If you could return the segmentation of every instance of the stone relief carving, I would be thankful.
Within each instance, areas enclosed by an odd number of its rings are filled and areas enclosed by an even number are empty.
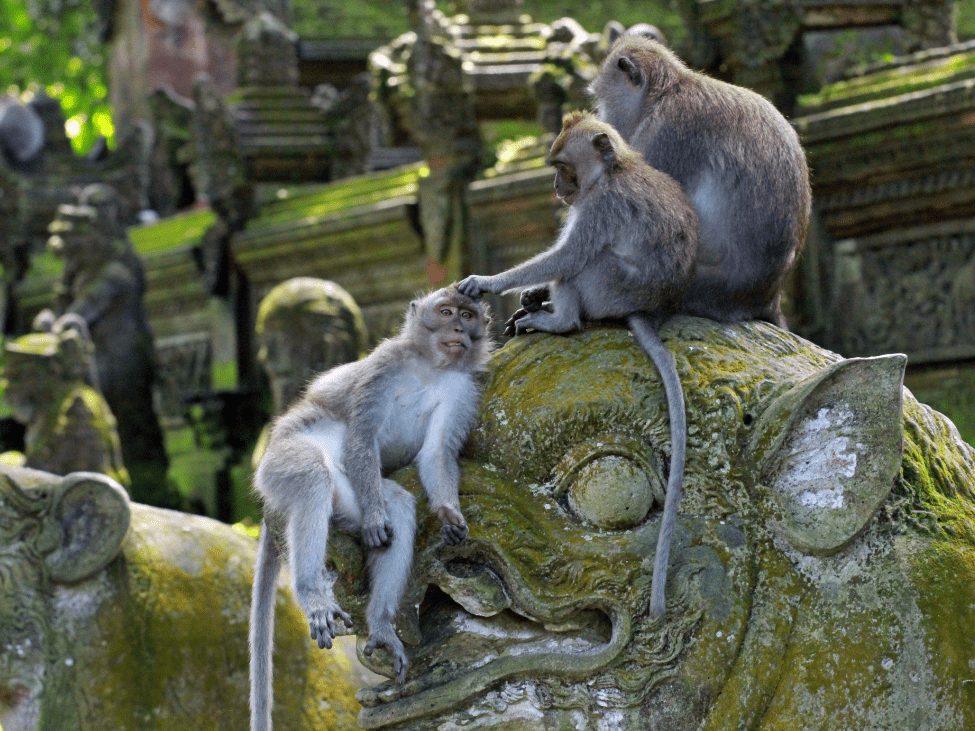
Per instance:
[[[947,419],[916,402],[902,387],[904,356],[847,360],[763,323],[726,326],[684,317],[672,319],[662,331],[688,393],[688,462],[665,618],[651,621],[646,612],[669,437],[665,402],[656,374],[625,329],[591,328],[570,337],[538,335],[513,340],[495,356],[482,404],[481,420],[466,448],[460,499],[472,533],[459,547],[446,547],[436,538],[434,520],[419,525],[414,573],[397,622],[413,662],[405,685],[384,684],[359,691],[361,727],[416,731],[438,729],[705,729],[814,727],[822,729],[961,729],[975,717],[975,696],[964,682],[975,659],[975,639],[957,629],[972,620],[975,592],[970,566],[975,548],[975,454]],[[331,555],[339,603],[360,623],[366,592],[362,549],[350,538]],[[394,477],[421,493],[415,473],[405,469]],[[376,654],[364,664],[388,675],[390,670]]]

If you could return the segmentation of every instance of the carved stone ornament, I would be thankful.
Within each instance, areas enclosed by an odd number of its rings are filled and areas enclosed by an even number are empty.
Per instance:
[[[255,541],[216,521],[130,502],[119,485],[103,475],[77,472],[63,478],[45,472],[0,466],[0,723],[5,731],[103,731],[127,729],[240,731],[248,726],[248,621]],[[279,731],[349,730],[356,729],[349,664],[309,646],[305,619],[285,588],[278,597],[275,639],[282,682],[276,687],[275,729]]]
[[[610,729],[622,731],[762,729],[961,729],[975,725],[975,694],[967,680],[975,663],[975,560],[975,454],[947,419],[915,401],[901,386],[906,359],[901,355],[847,360],[764,323],[727,326],[681,316],[666,323],[661,335],[676,361],[687,399],[688,443],[685,487],[672,549],[665,616],[653,620],[646,612],[670,446],[667,410],[657,372],[626,330],[595,327],[568,337],[537,334],[514,339],[494,356],[477,427],[465,449],[460,494],[471,535],[457,548],[441,543],[435,516],[420,522],[414,571],[397,623],[412,661],[405,685],[386,684],[359,691],[361,727],[396,731]],[[366,591],[362,549],[350,538],[331,552],[339,603],[361,624]],[[415,472],[409,468],[392,476],[422,496]],[[390,675],[377,653],[363,662]]]

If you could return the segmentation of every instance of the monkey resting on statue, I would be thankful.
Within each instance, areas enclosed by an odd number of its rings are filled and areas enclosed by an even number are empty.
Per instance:
[[[584,112],[566,114],[562,131],[549,153],[549,162],[555,169],[555,191],[571,208],[560,236],[554,247],[505,272],[492,276],[471,276],[459,283],[460,292],[477,299],[483,292],[500,293],[523,285],[543,285],[522,295],[525,308],[517,311],[507,325],[518,333],[531,329],[552,333],[564,333],[579,329],[582,319],[626,318],[637,340],[659,370],[666,394],[671,421],[671,463],[663,518],[655,560],[650,611],[659,616],[666,610],[664,592],[670,545],[683,477],[686,437],[683,395],[675,363],[657,333],[662,322],[675,313],[693,274],[698,245],[697,218],[685,193],[672,178],[648,166],[614,129]],[[543,308],[541,300],[551,299]]]
[[[444,288],[411,303],[401,334],[380,344],[367,358],[328,370],[311,383],[302,398],[274,423],[267,449],[255,473],[255,486],[269,512],[282,520],[295,593],[320,648],[331,647],[338,618],[349,628],[353,620],[336,604],[332,588],[335,580],[325,566],[329,524],[359,532],[370,553],[371,598],[365,612],[370,636],[363,652],[369,656],[380,644],[390,651],[398,682],[403,684],[409,662],[393,623],[410,571],[415,527],[415,499],[397,483],[383,476],[416,460],[421,481],[442,524],[441,534],[446,544],[459,544],[469,532],[460,508],[458,454],[474,422],[479,401],[476,374],[484,370],[491,350],[488,309],[453,288]],[[257,731],[271,729],[272,681],[271,633],[280,553],[265,520],[260,534],[251,613],[251,729]]]
[[[699,217],[700,247],[695,274],[680,303],[679,312],[729,323],[758,318],[786,328],[780,305],[781,285],[805,241],[811,205],[809,174],[804,152],[794,129],[767,99],[754,92],[690,70],[664,45],[644,35],[626,34],[614,45],[590,87],[601,120],[613,126],[650,166],[673,177],[686,191]]]

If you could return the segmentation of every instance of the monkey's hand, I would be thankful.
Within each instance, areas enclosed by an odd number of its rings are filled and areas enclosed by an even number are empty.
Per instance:
[[[309,612],[308,616],[311,640],[317,641],[319,649],[332,649],[332,640],[336,637],[336,619],[341,619],[347,628],[351,629],[353,625],[351,617],[332,600],[329,599],[321,602],[322,606]]]
[[[491,277],[475,275],[471,275],[460,282],[457,287],[461,293],[475,301],[479,300],[484,292],[493,292],[490,282]]]
[[[362,651],[366,656],[370,656],[377,647],[384,646],[388,649],[393,660],[393,666],[397,683],[401,685],[404,683],[409,663],[403,644],[397,635],[391,623],[384,626],[370,631],[369,638]]]
[[[554,312],[553,306],[551,302],[542,302],[544,303],[532,304],[531,309],[527,306],[521,308],[515,311],[509,319],[505,323],[504,335],[510,337],[515,335],[524,334],[529,327],[518,321],[538,311]],[[522,299],[524,305],[524,293]]]
[[[525,311],[529,313],[541,310],[550,299],[550,292],[548,284],[530,288],[523,290],[520,296],[520,303]],[[549,301],[547,309],[551,312],[551,304]]]
[[[448,506],[443,506],[438,509],[437,514],[442,524],[441,531],[441,535],[445,544],[450,545],[457,545],[463,541],[468,534],[468,528],[465,520],[462,514],[458,511]]]
[[[363,520],[361,531],[363,541],[367,548],[374,549],[388,546],[392,541],[394,530],[385,508],[381,508],[365,516]]]

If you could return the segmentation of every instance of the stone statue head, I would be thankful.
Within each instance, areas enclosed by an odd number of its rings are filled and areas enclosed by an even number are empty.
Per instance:
[[[280,413],[295,399],[314,376],[337,365],[356,360],[367,345],[368,335],[361,311],[349,293],[333,282],[309,277],[300,277],[288,280],[274,287],[262,301],[257,315],[256,328],[259,347],[258,359],[266,371],[271,382],[275,412]]]
[[[122,253],[127,243],[123,230],[119,222],[119,198],[117,192],[110,186],[103,184],[92,184],[83,188],[79,194],[77,204],[59,204],[55,218],[47,229],[52,235],[48,241],[48,248],[67,263],[97,263]]]
[[[464,451],[460,496],[471,534],[459,547],[439,541],[435,518],[419,524],[413,574],[397,623],[413,663],[403,687],[390,683],[360,691],[362,727],[418,731],[453,728],[501,731],[787,728],[948,729],[975,724],[975,692],[965,682],[975,661],[975,454],[946,419],[917,403],[903,388],[904,355],[847,360],[761,322],[727,326],[680,316],[662,328],[686,393],[688,438],[685,484],[671,556],[665,616],[652,619],[647,610],[670,445],[667,408],[657,372],[626,329],[592,328],[568,337],[537,334],[513,340],[494,356],[477,426]],[[366,589],[361,548],[351,541],[333,553],[338,601],[360,623]],[[409,468],[392,476],[418,495],[418,516],[425,516],[416,472]],[[363,663],[390,674],[376,653]]]

